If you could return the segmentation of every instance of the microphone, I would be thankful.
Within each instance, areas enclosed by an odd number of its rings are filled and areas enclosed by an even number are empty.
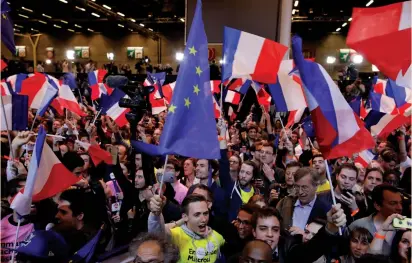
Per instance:
[[[46,231],[48,231],[52,229],[55,225],[54,223],[48,223],[45,228]]]
[[[111,75],[106,78],[106,83],[109,87],[113,88],[117,88],[125,86],[128,84],[128,78],[124,76],[116,75]]]

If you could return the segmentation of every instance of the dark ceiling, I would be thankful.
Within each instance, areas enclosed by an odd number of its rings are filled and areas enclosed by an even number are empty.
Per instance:
[[[108,35],[116,36],[133,31],[153,37],[158,33],[165,35],[184,32],[185,0],[75,0],[9,0],[16,32],[21,33],[31,33],[46,32],[57,36],[76,32],[93,34],[91,30]],[[301,0],[297,1],[293,0],[293,5],[297,2],[292,20],[292,33],[297,33],[306,37],[318,37],[333,32],[346,35],[349,25],[348,20],[351,16],[353,7],[365,7],[369,0]],[[396,0],[374,0],[370,5],[371,7],[384,5],[402,1]],[[110,10],[103,6],[109,6]],[[346,22],[347,26],[341,26]],[[340,28],[339,32],[335,31]]]

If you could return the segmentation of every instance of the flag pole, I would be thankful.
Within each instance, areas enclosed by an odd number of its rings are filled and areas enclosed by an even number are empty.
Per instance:
[[[17,227],[14,243],[12,254],[12,257],[11,262],[14,263],[15,252],[17,244],[17,241],[19,233],[21,223],[21,219],[19,215],[19,217]]]
[[[282,129],[284,132],[286,136],[287,140],[288,141],[289,141],[289,137],[287,136],[285,126],[284,126],[282,118],[280,117],[279,119],[281,123]],[[280,139],[282,139],[281,137]]]
[[[159,196],[161,196],[162,189],[164,182],[164,177],[165,173],[168,160],[168,155],[166,155],[165,162],[163,169],[162,179],[161,180],[159,190]]]
[[[98,117],[102,110],[101,108],[97,113],[94,119],[93,120],[92,124],[94,125]]]
[[[36,114],[33,120],[32,126],[31,127],[30,132],[33,130],[35,123],[36,120],[39,115],[38,116],[38,111],[36,111]]]
[[[330,185],[331,197],[332,197],[333,205],[334,205],[338,204],[336,202],[335,194],[334,193],[333,186],[330,173],[328,163],[326,159],[324,160],[326,169],[327,177],[328,180]],[[342,236],[342,230],[339,226],[339,235]]]
[[[219,84],[221,85],[221,91],[220,100],[220,104],[221,116],[223,119],[223,95],[224,85],[223,83]],[[213,97],[213,94],[212,95]]]
[[[7,131],[8,140],[9,142],[10,152],[12,160],[14,160],[14,155],[12,147],[12,143],[11,139],[10,132],[7,119],[5,111],[5,109],[3,101],[3,96],[0,96],[1,98],[2,111],[4,118]]]

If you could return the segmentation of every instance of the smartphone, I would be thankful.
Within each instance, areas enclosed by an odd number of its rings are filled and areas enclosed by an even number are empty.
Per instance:
[[[353,195],[353,193],[351,189],[344,189],[342,194],[349,198],[352,198],[348,195],[351,194]]]
[[[397,218],[394,218],[393,222],[393,226],[396,228],[401,228],[412,229],[412,219],[410,218],[406,218],[402,220]]]

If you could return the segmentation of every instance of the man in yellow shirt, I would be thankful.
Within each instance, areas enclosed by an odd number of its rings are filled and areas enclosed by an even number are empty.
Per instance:
[[[217,261],[221,255],[221,247],[226,243],[222,236],[207,225],[209,220],[209,211],[207,201],[203,196],[193,194],[187,196],[182,203],[182,220],[179,220],[180,223],[175,223],[171,225],[165,226],[163,216],[161,212],[166,200],[165,197],[155,196],[151,199],[150,206],[151,212],[148,219],[148,228],[149,232],[155,232],[164,233],[171,242],[179,248],[180,256],[179,262],[208,262],[212,263]]]
[[[326,169],[328,168],[325,163],[324,158],[321,154],[315,154],[312,158],[312,167],[316,169],[320,176],[320,179],[319,184],[317,188],[317,193],[321,193],[323,192],[330,191],[331,187],[326,175]]]

